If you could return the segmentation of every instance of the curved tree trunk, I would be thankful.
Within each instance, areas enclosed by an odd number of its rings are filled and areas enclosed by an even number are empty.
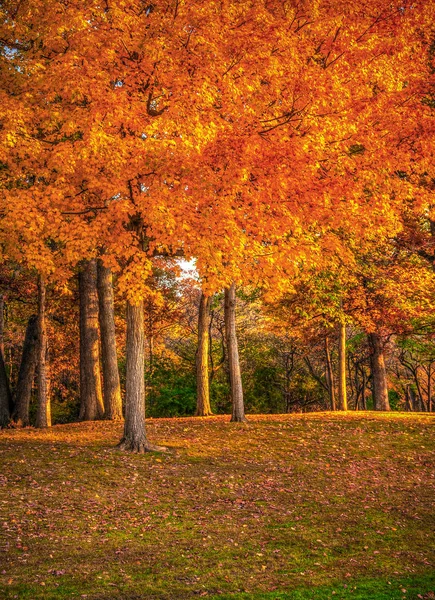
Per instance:
[[[235,314],[236,301],[235,284],[233,283],[230,288],[225,289],[225,329],[228,357],[230,384],[230,389],[232,405],[232,414],[231,421],[240,422],[247,422],[244,410],[243,391],[240,367],[236,329],[236,312]]]
[[[339,341],[338,356],[339,370],[338,393],[338,400],[339,410],[348,411],[347,400],[346,375],[346,327],[344,322],[341,322],[339,326]]]
[[[133,306],[128,300],[127,305],[127,344],[126,353],[126,389],[124,435],[118,446],[122,450],[141,453],[148,451],[164,450],[163,448],[151,445],[147,440],[145,424],[145,393],[144,370],[144,325],[143,302]]]
[[[374,409],[382,411],[390,411],[390,408],[388,394],[388,384],[385,365],[384,351],[381,336],[376,333],[371,333],[368,335],[371,348],[371,354],[370,358],[373,381],[373,391]]]
[[[79,276],[80,310],[80,407],[79,420],[94,420],[103,418],[104,408],[101,385],[99,357],[98,322],[97,270],[96,260],[90,260],[85,265]]]
[[[37,375],[38,403],[36,419],[36,428],[43,428],[51,426],[51,409],[49,395],[48,366],[47,356],[48,354],[48,340],[47,336],[45,308],[46,304],[46,292],[45,281],[41,275],[38,281],[38,334],[37,357]]]
[[[196,377],[197,397],[196,416],[208,416],[212,414],[210,405],[209,386],[209,373],[208,366],[209,344],[209,334],[210,312],[211,298],[202,293],[200,302],[198,318],[198,345],[196,359]]]
[[[29,417],[29,409],[33,382],[37,363],[38,341],[38,316],[32,315],[29,319],[26,331],[15,394],[15,404],[12,419],[18,426],[26,427],[30,424]]]
[[[101,350],[103,385],[104,417],[109,420],[122,420],[122,404],[117,355],[114,310],[114,299],[112,279],[112,274],[110,268],[105,267],[100,259],[97,268],[97,281],[99,308],[99,319],[101,343]]]

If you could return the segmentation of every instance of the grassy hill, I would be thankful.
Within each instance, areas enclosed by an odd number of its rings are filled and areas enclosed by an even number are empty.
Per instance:
[[[431,415],[351,413],[297,415],[251,416],[249,426],[228,423],[228,417],[151,420],[147,427],[151,441],[168,446],[167,454],[127,455],[114,449],[123,425],[100,422],[56,426],[49,430],[8,430],[0,432],[0,594],[1,598],[178,599],[202,597],[243,599],[406,598],[435,598],[434,551],[435,447]]]

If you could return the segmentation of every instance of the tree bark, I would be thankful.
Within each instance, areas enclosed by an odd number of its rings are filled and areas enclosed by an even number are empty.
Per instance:
[[[411,402],[410,391],[410,386],[408,383],[405,388],[405,411],[412,411],[413,409]]]
[[[80,311],[80,408],[79,419],[84,421],[100,419],[104,417],[104,407],[102,393],[99,357],[98,321],[97,269],[96,259],[87,262],[79,275]]]
[[[103,386],[104,418],[110,420],[122,420],[122,403],[117,354],[114,309],[114,299],[112,278],[112,274],[110,268],[105,267],[100,259],[97,266],[97,284],[99,307],[99,320],[101,343],[101,350]]]
[[[12,400],[8,378],[4,361],[3,355],[0,351],[0,428],[7,427],[10,422],[10,417],[12,404]]]
[[[366,379],[366,373],[364,369],[363,370],[362,375],[363,379],[362,388],[362,407],[365,412],[367,408],[366,403],[366,388],[367,384]]]
[[[329,340],[328,336],[325,336],[325,349],[327,372],[327,378],[328,388],[330,400],[330,411],[336,411],[335,388],[334,376],[333,372],[331,359],[329,345]]]
[[[4,351],[4,314],[5,310],[4,296],[0,294],[0,351],[4,360],[5,356]]]
[[[123,437],[118,446],[122,450],[141,453],[148,451],[165,450],[161,447],[152,445],[147,440],[145,424],[145,399],[144,362],[145,358],[144,351],[144,322],[143,301],[136,305],[128,301],[127,306],[126,377],[125,420]]]
[[[227,347],[231,398],[232,404],[232,414],[231,421],[236,422],[247,422],[244,410],[243,391],[240,367],[236,329],[236,314],[235,310],[236,304],[236,291],[234,282],[230,288],[225,288],[225,330]]]
[[[24,427],[29,426],[29,409],[31,398],[32,387],[37,364],[38,350],[38,316],[32,315],[29,319],[27,327],[23,346],[22,355],[15,394],[15,402],[12,420],[19,426]]]
[[[196,416],[208,416],[212,414],[210,405],[209,386],[209,371],[208,367],[209,349],[209,330],[210,314],[211,298],[202,293],[200,301],[198,319],[198,344],[196,358],[196,379],[197,395]]]
[[[9,425],[13,406],[12,397],[10,389],[9,380],[6,369],[4,350],[4,300],[3,296],[0,296],[0,429]]]
[[[339,410],[348,411],[347,400],[346,375],[346,327],[344,321],[339,324],[339,341],[338,354],[339,370],[338,393],[338,398]]]
[[[37,377],[38,403],[36,419],[36,428],[43,428],[51,426],[51,408],[49,396],[48,365],[47,357],[48,351],[48,342],[46,324],[46,290],[44,278],[39,275],[38,284],[38,331],[37,354]]]
[[[388,396],[388,385],[382,340],[380,335],[376,333],[370,333],[368,337],[370,342],[371,350],[370,360],[373,380],[373,391],[374,409],[382,411],[390,411],[389,399]]]
[[[415,391],[412,387],[413,386],[409,386],[409,394],[411,403],[412,411],[415,412],[420,412],[421,407],[420,404],[419,399]]]

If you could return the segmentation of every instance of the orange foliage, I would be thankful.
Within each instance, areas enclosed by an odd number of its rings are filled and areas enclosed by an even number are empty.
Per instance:
[[[67,3],[6,0],[1,7],[1,74],[6,84],[0,92],[2,110],[0,232],[4,258],[18,259],[41,272],[61,278],[80,260],[104,252],[105,263],[122,272],[119,287],[133,299],[142,298],[153,256],[177,254],[195,258],[205,286],[210,292],[232,281],[243,282],[262,281],[278,291],[303,263],[318,264],[323,252],[342,249],[334,231],[345,228],[362,239],[367,231],[380,237],[399,230],[402,201],[414,197],[417,211],[429,206],[428,188],[415,185],[411,175],[432,169],[430,151],[434,130],[431,104],[423,101],[433,80],[427,59],[435,6],[427,2],[365,0],[356,4],[337,0],[221,2],[159,0],[147,7],[140,1],[108,3],[82,1]]]

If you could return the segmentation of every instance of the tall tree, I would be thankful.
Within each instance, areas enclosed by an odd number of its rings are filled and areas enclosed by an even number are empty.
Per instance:
[[[114,297],[113,290],[112,273],[110,268],[104,266],[103,262],[99,259],[97,267],[97,281],[99,308],[98,314],[99,318],[101,346],[101,355],[103,383],[104,417],[109,420],[122,420],[122,404],[117,355],[114,310]]]
[[[201,295],[198,316],[198,343],[196,357],[196,383],[197,395],[196,416],[208,416],[212,414],[210,403],[209,384],[209,371],[208,367],[209,355],[209,339],[210,313],[211,297],[202,293]]]
[[[4,332],[5,302],[3,294],[0,294],[0,351],[2,354],[4,360]]]
[[[121,450],[125,450],[140,453],[163,450],[164,448],[150,444],[147,438],[145,423],[145,395],[144,372],[144,324],[143,301],[133,303],[128,300],[127,305],[126,377],[125,418],[123,437],[118,446]]]
[[[136,250],[145,248],[148,261],[157,251],[173,254],[181,247],[186,255],[196,257],[199,272],[214,289],[231,280],[250,281],[256,276],[285,285],[299,264],[318,261],[322,248],[335,250],[346,263],[348,257],[336,239],[337,230],[376,231],[385,236],[396,232],[401,204],[410,197],[410,184],[396,173],[413,171],[422,139],[429,151],[434,137],[421,132],[421,117],[427,118],[428,105],[421,102],[434,10],[432,4],[421,0],[398,7],[383,0],[365,0],[358,4],[334,0],[314,0],[282,6],[282,2],[173,3],[167,0],[145,11],[139,0],[128,5],[67,3],[60,12],[56,3],[46,3],[43,10],[32,10],[32,1],[5,3],[0,39],[2,87],[0,98],[6,117],[1,131],[1,178],[7,180],[0,201],[0,238],[19,259],[33,265],[52,259],[48,249],[58,240],[70,264],[95,254],[96,239],[105,239],[109,254],[122,265],[135,256],[137,270],[125,269],[123,285],[126,289],[142,281],[143,266]],[[133,213],[141,224],[140,236],[127,227]],[[305,232],[304,244],[299,243],[301,230]]]
[[[5,427],[9,424],[10,420],[10,416],[12,408],[12,398],[10,390],[9,382],[3,357],[2,353],[0,351],[0,428]]]
[[[345,411],[348,409],[347,400],[346,370],[346,325],[343,319],[339,325],[339,335],[338,358],[338,401],[339,409]]]
[[[33,315],[29,318],[24,341],[21,360],[15,392],[14,405],[14,410],[12,416],[13,421],[20,426],[25,427],[30,424],[29,417],[29,409],[30,405],[32,388],[38,356],[38,319],[37,315]]]
[[[49,392],[48,349],[48,342],[46,318],[46,285],[44,277],[41,274],[38,279],[38,335],[37,358],[37,384],[38,402],[36,418],[36,428],[43,428],[51,426],[51,408]]]
[[[373,401],[375,410],[384,411],[389,411],[390,409],[388,390],[388,383],[385,362],[383,341],[380,335],[376,332],[373,332],[368,335],[371,349],[370,359],[373,385]]]
[[[329,339],[328,335],[325,335],[325,353],[327,372],[327,382],[330,401],[330,408],[332,411],[336,411],[335,388],[335,380],[332,365],[329,343]]]
[[[230,383],[230,390],[232,406],[232,412],[231,421],[238,422],[246,422],[247,420],[245,416],[244,407],[243,390],[239,357],[237,336],[236,329],[236,287],[234,282],[230,287],[225,289],[225,294],[224,298],[225,306],[225,329],[228,359],[228,363]]]
[[[99,355],[98,312],[97,275],[97,266],[96,259],[86,261],[79,275],[80,315],[80,408],[79,419],[84,420],[94,420],[103,418],[104,410],[101,382]]]

